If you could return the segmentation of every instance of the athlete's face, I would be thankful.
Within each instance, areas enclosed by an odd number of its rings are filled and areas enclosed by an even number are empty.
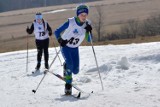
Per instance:
[[[42,22],[42,20],[41,19],[37,19],[37,23],[41,24]]]
[[[40,24],[41,23],[42,23],[43,16],[40,14],[36,14],[35,16],[36,22]]]
[[[78,16],[81,22],[85,22],[87,18],[88,14],[86,13],[80,13],[82,14],[78,14],[80,15]]]

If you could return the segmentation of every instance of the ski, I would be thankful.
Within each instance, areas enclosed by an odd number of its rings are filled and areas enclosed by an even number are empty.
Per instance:
[[[78,99],[80,99],[81,93],[80,91],[78,94],[66,95],[65,94],[61,96],[72,97]]]
[[[45,72],[45,70],[42,72],[40,71],[42,70],[36,70],[32,71],[29,75],[28,73],[27,76],[37,76],[45,73],[42,73]]]
[[[40,72],[40,70],[36,70],[31,72],[33,73],[31,74],[34,74],[38,72]]]
[[[39,68],[38,70],[32,71],[32,74],[39,73],[40,73],[40,72]],[[48,69],[44,68],[46,69],[43,70],[44,74],[47,73]]]

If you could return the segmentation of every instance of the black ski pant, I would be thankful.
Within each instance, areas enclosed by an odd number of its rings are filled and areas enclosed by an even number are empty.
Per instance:
[[[49,38],[48,38],[44,40],[38,40],[34,41],[36,42],[37,52],[38,52],[37,57],[37,62],[40,63],[41,63],[42,54],[44,51],[44,57],[45,63],[48,63],[49,57],[48,49],[49,45]]]

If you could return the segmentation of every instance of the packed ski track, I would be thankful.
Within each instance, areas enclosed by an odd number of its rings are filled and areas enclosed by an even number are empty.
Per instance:
[[[101,74],[102,79],[104,86],[104,90],[102,90],[95,61],[92,49],[90,46],[83,46],[79,48],[80,52],[80,71],[78,75],[73,75],[74,84],[87,93],[82,94],[80,99],[72,98],[74,97],[64,96],[64,82],[56,77],[49,73],[47,74],[39,88],[35,94],[31,91],[36,88],[43,76],[44,62],[42,62],[42,66],[39,73],[32,74],[36,65],[36,50],[29,50],[29,61],[28,72],[26,72],[26,50],[0,54],[0,107],[65,107],[160,107],[160,46],[160,42],[155,42],[153,43],[134,44],[126,45],[117,45],[95,46],[95,50]],[[53,64],[50,70],[55,73],[62,75],[63,73],[61,64],[58,58]],[[50,58],[49,60],[50,64],[56,54],[56,53],[54,48],[50,48],[49,51]],[[73,94],[79,93],[73,89]],[[62,54],[59,54],[62,61],[63,62]],[[86,94],[92,92],[94,93],[90,95]],[[59,48],[56,49],[59,50]]]

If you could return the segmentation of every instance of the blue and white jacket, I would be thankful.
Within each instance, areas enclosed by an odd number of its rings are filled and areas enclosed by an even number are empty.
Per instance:
[[[78,17],[72,17],[74,18],[69,18],[67,22],[66,22],[58,28],[57,28],[55,32],[54,32],[57,39],[62,38],[63,40],[67,40],[69,41],[66,45],[69,47],[74,48],[78,47],[82,42],[84,39],[85,37],[87,41],[90,42],[91,40],[90,41],[90,36],[88,32],[87,33],[85,29],[84,29],[86,25],[85,23],[81,23]]]

